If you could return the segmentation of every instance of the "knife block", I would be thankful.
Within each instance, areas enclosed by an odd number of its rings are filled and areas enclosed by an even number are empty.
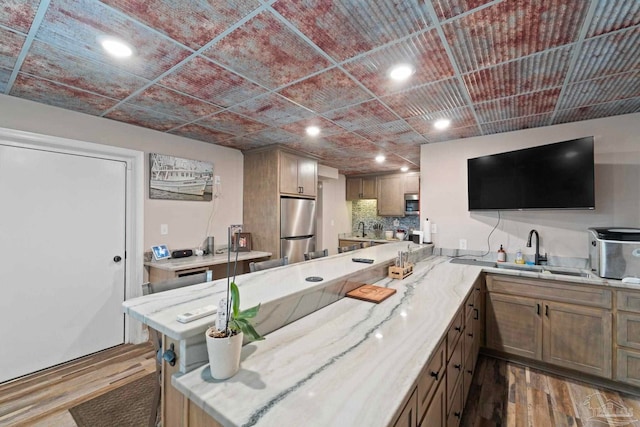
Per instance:
[[[388,277],[393,279],[397,279],[401,280],[413,273],[414,264],[408,263],[403,267],[390,266],[388,272]]]

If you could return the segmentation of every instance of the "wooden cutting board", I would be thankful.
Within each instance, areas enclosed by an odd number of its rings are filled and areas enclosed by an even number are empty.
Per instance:
[[[376,303],[379,303],[392,295],[396,293],[396,289],[388,288],[372,285],[366,285],[366,284],[347,293],[346,296],[349,297]]]

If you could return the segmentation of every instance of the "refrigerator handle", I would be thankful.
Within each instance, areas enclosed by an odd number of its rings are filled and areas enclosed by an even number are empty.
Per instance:
[[[315,235],[308,235],[304,236],[287,237],[283,237],[280,239],[285,240],[303,240],[312,238]]]

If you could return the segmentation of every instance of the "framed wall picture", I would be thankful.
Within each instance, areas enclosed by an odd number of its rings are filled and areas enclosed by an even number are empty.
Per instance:
[[[238,233],[233,235],[232,236],[232,250],[238,252],[251,251],[251,233]],[[237,245],[236,242],[236,236],[237,238]]]
[[[211,201],[213,190],[213,164],[200,161],[187,159],[156,153],[149,153],[150,172],[149,177],[149,199],[156,199],[204,201]]]
[[[166,259],[171,257],[171,254],[166,245],[159,245],[155,246],[152,246],[152,250],[153,256],[155,260],[159,260]]]

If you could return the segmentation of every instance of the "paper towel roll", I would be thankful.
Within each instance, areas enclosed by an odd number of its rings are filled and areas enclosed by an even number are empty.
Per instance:
[[[431,232],[431,224],[428,218],[426,218],[423,233],[423,242],[426,243],[432,243]]]

